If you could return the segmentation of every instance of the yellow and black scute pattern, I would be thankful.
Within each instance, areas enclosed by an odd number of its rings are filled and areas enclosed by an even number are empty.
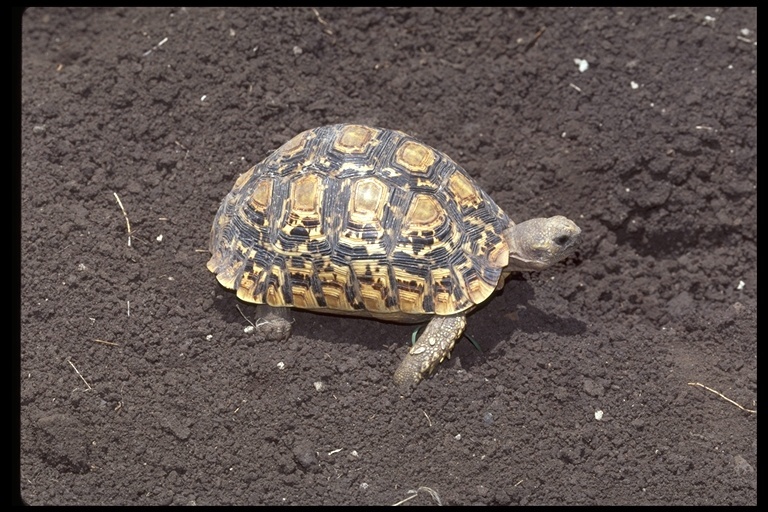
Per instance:
[[[501,233],[512,221],[473,181],[464,170],[444,154],[399,131],[349,124],[323,126],[299,134],[239,178],[220,206],[212,227],[208,267],[224,287],[235,290],[241,300],[279,307],[293,307],[394,320],[407,320],[431,314],[448,315],[464,311],[485,300],[498,284],[510,253]]]

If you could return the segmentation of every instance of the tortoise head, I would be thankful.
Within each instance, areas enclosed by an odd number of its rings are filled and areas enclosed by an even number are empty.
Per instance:
[[[505,272],[520,271],[536,271],[544,269],[564,259],[573,253],[580,239],[581,229],[572,221],[561,215],[548,218],[536,218],[511,226],[504,231],[505,240],[509,248],[509,264],[504,268]]]

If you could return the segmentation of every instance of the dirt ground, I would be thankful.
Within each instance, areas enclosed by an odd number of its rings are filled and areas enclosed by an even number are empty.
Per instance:
[[[20,356],[20,499],[46,505],[377,504],[596,505],[755,505],[757,500],[756,140],[757,90],[756,8],[644,9],[220,8],[30,9],[21,17]],[[408,345],[413,326],[296,312],[293,337],[283,343],[263,341],[245,329],[257,311],[220,286],[205,266],[212,217],[237,176],[301,130],[338,122],[357,122],[404,131],[453,157],[516,220],[564,213],[584,229],[577,255],[546,271],[512,277],[504,290],[469,317],[468,332],[483,351],[462,339],[451,358],[409,396],[400,395],[391,378]]]

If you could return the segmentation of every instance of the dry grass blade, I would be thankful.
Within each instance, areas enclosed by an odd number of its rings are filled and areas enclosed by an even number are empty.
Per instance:
[[[717,395],[728,402],[749,413],[756,414],[757,410],[748,409],[727,397],[721,393],[709,387],[698,382],[689,382],[688,385],[701,387]]]
[[[122,212],[126,223],[128,235],[128,247],[131,247],[131,235],[132,233],[130,223],[125,209],[117,193],[113,191],[113,193]]]
[[[85,384],[86,385],[88,390],[91,390],[92,388],[79,371],[71,361],[72,360],[67,359],[67,362],[70,364],[77,374]]]
[[[442,506],[442,502],[440,497],[437,492],[433,489],[425,486],[422,486],[415,490],[410,490],[407,492],[411,495],[398,502],[391,506],[398,506],[416,497],[418,493],[423,491],[430,495],[435,502],[438,506]]]

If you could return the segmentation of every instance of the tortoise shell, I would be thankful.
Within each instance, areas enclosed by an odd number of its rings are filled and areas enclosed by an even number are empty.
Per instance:
[[[466,310],[486,300],[499,283],[510,253],[502,233],[513,222],[459,165],[443,153],[399,131],[349,124],[340,124],[311,129],[296,136],[239,177],[219,208],[212,227],[210,246],[212,256],[207,265],[224,287],[235,290],[240,300],[277,307],[294,307],[332,313],[372,316],[395,321],[410,321],[427,315],[450,315]]]

